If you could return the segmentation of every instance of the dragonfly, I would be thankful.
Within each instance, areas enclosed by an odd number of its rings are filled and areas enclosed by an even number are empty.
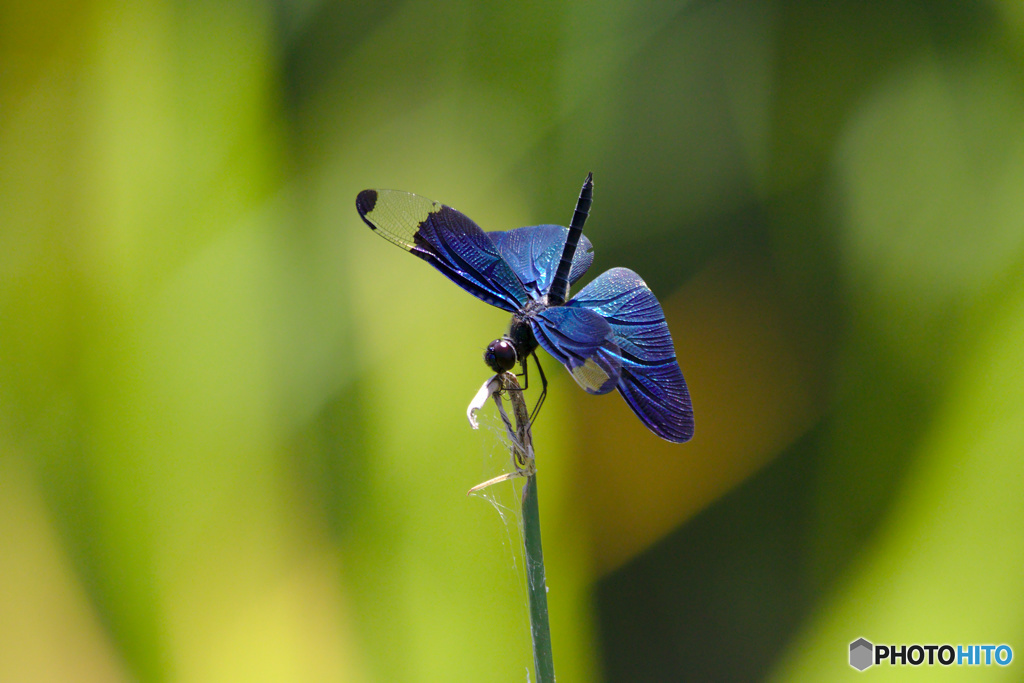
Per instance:
[[[355,204],[361,219],[378,235],[425,261],[474,297],[512,314],[509,330],[486,347],[483,360],[495,373],[510,372],[519,364],[527,387],[527,361],[532,356],[542,380],[542,390],[530,419],[535,419],[547,391],[547,381],[535,350],[539,347],[558,360],[586,393],[601,395],[616,389],[640,420],[655,434],[673,443],[687,442],[693,435],[694,421],[690,395],[678,362],[662,307],[643,279],[629,268],[616,267],[601,274],[570,298],[568,289],[580,279],[594,262],[593,245],[582,232],[593,201],[593,173],[585,179],[569,228],[549,224],[487,232],[454,208],[408,192],[372,188],[359,193]]]

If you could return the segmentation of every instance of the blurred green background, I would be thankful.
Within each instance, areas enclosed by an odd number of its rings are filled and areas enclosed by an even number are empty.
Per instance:
[[[465,2],[2,2],[0,48],[0,681],[525,681],[533,672],[516,526],[466,489],[500,470],[505,453],[493,432],[469,430],[464,409],[488,373],[480,352],[509,322],[422,263],[372,235],[357,217],[353,198],[364,187],[402,188],[458,207],[488,230],[568,220],[585,172],[595,172],[595,204],[586,230],[596,247],[590,278],[613,265],[636,269],[662,300],[693,397],[698,431],[689,445],[670,445],[649,434],[617,395],[588,397],[548,358],[549,398],[535,431],[556,667],[561,681],[828,680],[860,675],[847,665],[848,643],[1007,643],[1024,655],[1024,4],[911,0],[483,3]],[[954,673],[1021,679],[1017,661],[1008,667]],[[909,673],[878,668],[875,680]],[[498,502],[515,505],[509,485]]]

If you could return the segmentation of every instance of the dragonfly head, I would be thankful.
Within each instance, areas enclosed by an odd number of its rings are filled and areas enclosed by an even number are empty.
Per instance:
[[[515,365],[517,361],[517,355],[513,344],[510,339],[503,337],[490,343],[485,351],[484,356],[485,363],[493,370],[498,373],[510,371]]]

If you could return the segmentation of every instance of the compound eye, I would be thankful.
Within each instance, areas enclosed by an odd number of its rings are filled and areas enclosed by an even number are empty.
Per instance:
[[[497,373],[510,371],[515,365],[517,361],[516,353],[512,344],[506,339],[497,339],[489,344],[484,354],[484,359],[487,365]]]

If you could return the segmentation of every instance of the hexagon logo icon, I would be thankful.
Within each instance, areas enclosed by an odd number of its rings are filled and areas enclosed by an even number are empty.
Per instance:
[[[850,643],[849,662],[851,666],[859,671],[863,671],[873,665],[873,644],[862,637]]]

